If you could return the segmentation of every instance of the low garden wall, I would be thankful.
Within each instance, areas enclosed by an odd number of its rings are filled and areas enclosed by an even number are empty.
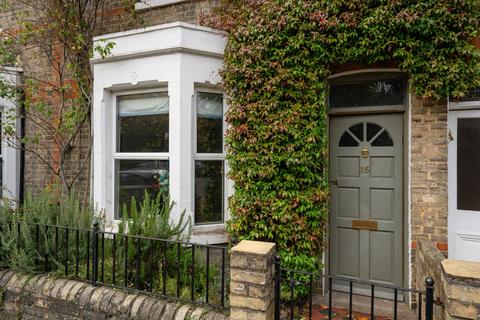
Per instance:
[[[449,259],[445,258],[433,244],[427,241],[419,241],[418,249],[416,253],[416,266],[417,286],[420,290],[425,288],[424,283],[418,279],[423,279],[427,276],[431,276],[435,281],[435,297],[438,297],[440,303],[434,307],[434,320],[446,320],[463,319],[480,320],[480,263]]]
[[[95,287],[85,282],[56,278],[51,276],[24,274],[8,271],[0,271],[0,319],[66,319],[70,320],[77,319],[138,319],[191,320],[227,320],[228,316],[218,311],[189,304],[183,304],[139,293],[133,293],[118,289],[100,286]]]
[[[415,273],[416,285],[418,289],[425,290],[425,279],[430,276],[435,282],[435,297],[441,301],[445,301],[445,295],[444,288],[442,284],[442,271],[441,264],[446,258],[437,248],[432,242],[424,240],[419,240],[417,243],[417,247],[415,259]],[[434,319],[439,320],[445,320],[445,313],[443,305],[434,305]]]

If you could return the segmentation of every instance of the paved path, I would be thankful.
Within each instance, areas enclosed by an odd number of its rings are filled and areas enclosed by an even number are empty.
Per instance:
[[[319,320],[328,319],[329,311],[327,306],[314,305],[312,309],[312,320]],[[332,320],[341,320],[350,319],[348,310],[339,308],[332,308]],[[353,320],[371,320],[370,315],[365,314],[356,312],[353,312]],[[379,316],[375,316],[375,320],[390,320],[391,318]],[[308,318],[308,315],[305,317]]]

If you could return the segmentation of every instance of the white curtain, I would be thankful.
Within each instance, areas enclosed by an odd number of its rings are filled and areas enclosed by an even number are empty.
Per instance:
[[[203,93],[199,93],[198,95],[197,108],[197,112],[198,116],[204,118],[219,119],[223,119],[223,97],[221,94]]]
[[[135,116],[144,116],[148,115],[169,114],[169,99],[166,93],[152,93],[150,94],[144,94],[125,96],[120,96],[118,99],[118,114],[120,117]]]

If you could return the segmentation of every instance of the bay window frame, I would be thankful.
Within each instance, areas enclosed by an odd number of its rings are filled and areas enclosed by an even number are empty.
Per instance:
[[[191,181],[192,191],[192,202],[193,214],[192,218],[194,229],[199,229],[214,228],[220,226],[224,226],[229,217],[228,212],[228,181],[227,174],[229,169],[226,157],[225,136],[227,129],[227,124],[225,117],[228,108],[225,94],[219,89],[215,87],[203,86],[195,86],[194,91],[194,95],[192,103],[193,122],[192,129],[193,138],[192,140],[193,146],[192,177]],[[195,177],[196,179],[195,165],[196,161],[223,161],[222,172],[222,221],[197,223],[196,220],[195,193]],[[199,93],[209,93],[222,95],[222,134],[222,153],[200,153],[196,150],[198,146],[197,135],[198,97]]]
[[[117,171],[117,160],[160,160],[168,161],[169,169],[169,176],[171,167],[170,160],[171,142],[170,135],[171,126],[170,99],[167,85],[155,88],[134,90],[127,90],[114,92],[112,96],[113,107],[112,118],[112,136],[113,150],[111,160],[111,171],[113,175],[113,185],[111,197],[113,201],[113,212],[112,216],[113,220],[118,222],[122,219],[118,202],[120,180]],[[119,133],[118,124],[118,97],[134,95],[147,94],[149,93],[166,93],[169,101],[169,152],[118,152],[118,146]],[[169,182],[168,191],[170,193],[171,184]]]

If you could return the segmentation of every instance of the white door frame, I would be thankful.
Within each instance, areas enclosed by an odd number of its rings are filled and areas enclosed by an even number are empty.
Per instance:
[[[465,260],[480,261],[480,211],[461,210],[457,209],[457,126],[459,118],[480,118],[480,102],[472,104],[470,101],[467,105],[463,106],[460,104],[450,104],[450,109],[448,113],[448,215],[448,238],[449,258]],[[476,106],[478,109],[472,109]]]

